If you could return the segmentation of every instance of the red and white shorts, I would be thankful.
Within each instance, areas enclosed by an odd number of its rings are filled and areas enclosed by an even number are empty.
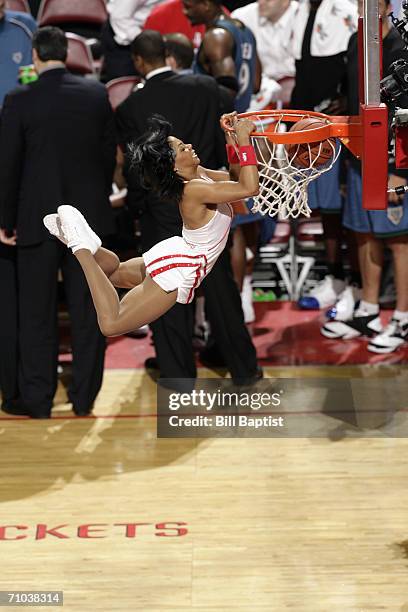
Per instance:
[[[183,238],[179,236],[176,236],[162,241],[143,254],[143,258],[146,268],[146,274],[150,276],[164,291],[169,292],[177,290],[177,302],[187,304],[191,302],[194,296],[195,289],[198,287],[208,272],[208,263],[205,255],[197,251],[198,247],[189,246]]]

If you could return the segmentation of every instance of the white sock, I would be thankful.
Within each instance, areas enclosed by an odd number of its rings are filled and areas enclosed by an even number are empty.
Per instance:
[[[408,311],[403,311],[395,310],[392,316],[392,318],[397,320],[400,322],[404,322],[408,320]]]
[[[243,283],[241,295],[246,297],[245,298],[249,300],[248,301],[252,302],[252,275],[245,275],[243,281]]]
[[[380,309],[378,303],[376,304],[370,303],[363,300],[361,300],[358,308],[355,313],[355,316],[366,316],[370,315],[379,314]]]
[[[247,247],[246,248],[245,252],[246,254],[246,261],[247,263],[254,259],[254,255],[252,251],[252,250]]]

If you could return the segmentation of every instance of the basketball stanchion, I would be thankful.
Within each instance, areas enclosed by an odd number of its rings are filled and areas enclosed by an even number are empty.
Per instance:
[[[273,216],[278,215],[280,219],[297,218],[302,215],[309,217],[311,213],[308,203],[308,187],[311,182],[332,169],[339,156],[342,143],[362,162],[363,175],[371,179],[370,189],[363,189],[363,208],[370,210],[386,208],[387,163],[382,163],[387,150],[387,117],[382,108],[362,108],[360,116],[331,116],[312,111],[278,109],[242,113],[237,117],[250,119],[256,126],[256,131],[251,134],[252,142],[257,155],[260,178],[260,192],[254,199],[252,211]],[[377,152],[379,159],[376,173],[372,171],[373,150]],[[372,196],[375,189],[376,197]]]

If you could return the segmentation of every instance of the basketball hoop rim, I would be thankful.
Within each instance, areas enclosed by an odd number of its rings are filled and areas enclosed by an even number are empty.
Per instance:
[[[256,131],[251,134],[251,137],[259,137],[266,138],[273,143],[278,144],[294,144],[313,143],[331,138],[347,139],[350,134],[350,125],[358,123],[358,117],[340,116],[330,116],[323,113],[312,111],[304,111],[288,109],[268,110],[247,112],[238,114],[238,118],[245,118],[250,119],[255,122],[260,120],[275,119],[270,125],[265,127],[264,131],[260,132]],[[308,117],[314,118],[318,118],[326,122],[325,126],[304,130],[281,132],[274,132],[274,124],[278,121],[294,123]],[[231,127],[227,129],[233,131]]]

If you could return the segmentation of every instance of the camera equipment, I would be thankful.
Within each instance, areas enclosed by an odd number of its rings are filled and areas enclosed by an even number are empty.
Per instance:
[[[384,78],[380,82],[380,88],[381,100],[385,103],[389,103],[396,100],[401,95],[408,93],[408,62],[402,58],[392,63],[390,67],[391,74]]]
[[[402,4],[402,14],[403,18],[401,19],[396,18],[392,11],[389,15],[393,25],[396,28],[404,42],[407,47],[408,45],[408,33],[406,29],[408,22],[408,1],[404,0]]]
[[[393,63],[390,67],[391,74],[380,81],[380,87],[381,99],[385,104],[396,100],[399,96],[408,92],[408,62],[402,58]],[[407,50],[408,46],[408,32],[406,28],[408,24],[408,0],[404,0],[402,4],[402,19],[396,18],[392,12],[389,15],[393,25],[400,35]]]

